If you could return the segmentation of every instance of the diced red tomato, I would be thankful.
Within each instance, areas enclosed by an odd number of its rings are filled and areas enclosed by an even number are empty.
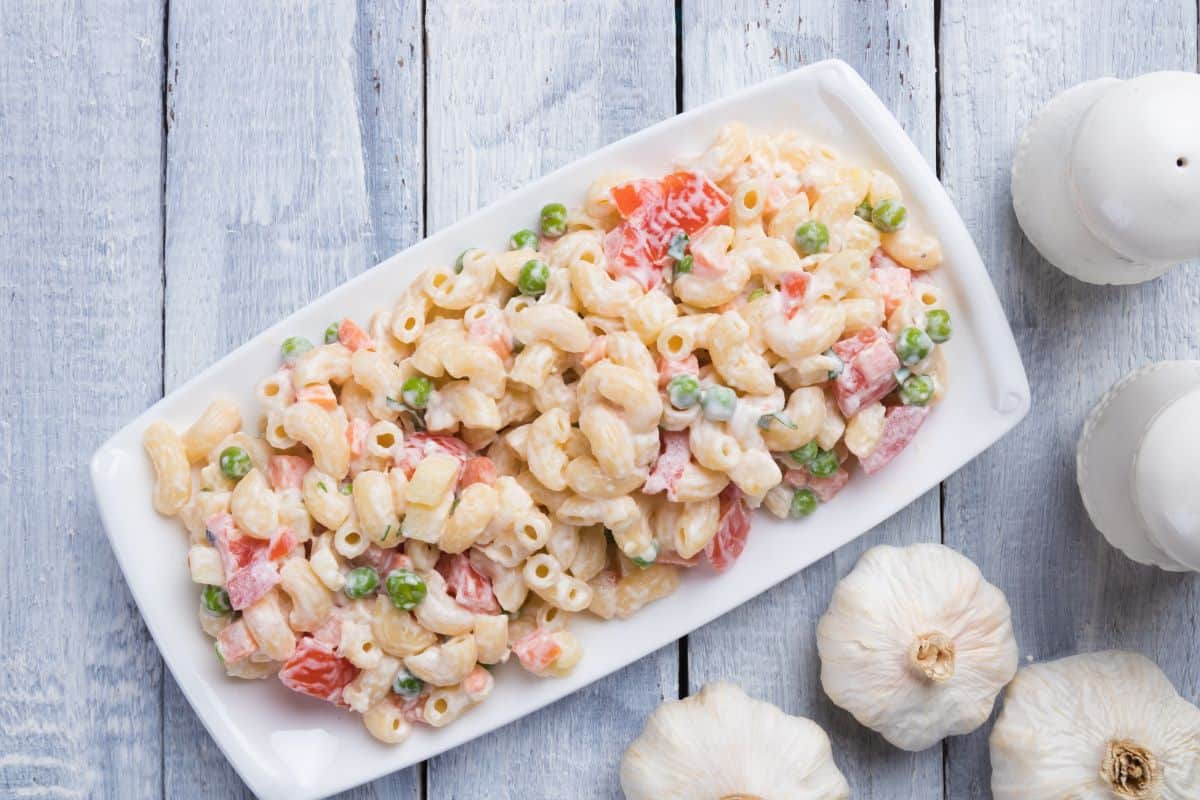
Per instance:
[[[206,534],[209,541],[218,551],[221,558],[224,573],[227,577],[233,575],[240,569],[255,561],[265,559],[267,543],[261,540],[244,535],[238,530],[231,516],[225,512],[211,516],[206,522]]]
[[[392,549],[384,549],[372,543],[362,554],[355,559],[356,566],[368,566],[375,570],[381,581],[387,574],[393,568],[392,563],[396,551]]]
[[[512,354],[513,338],[502,311],[494,307],[489,306],[487,312],[477,317],[467,327],[467,340],[483,344],[493,350],[502,360],[507,358]]]
[[[297,546],[298,542],[295,533],[290,529],[286,527],[280,527],[270,541],[267,550],[267,558],[272,561],[281,559],[289,554]]]
[[[464,464],[476,455],[475,451],[459,438],[445,434],[434,434],[418,432],[406,437],[402,450],[394,457],[395,465],[403,469],[410,477],[419,462],[432,453],[444,453],[454,457]]]
[[[867,474],[873,474],[883,468],[902,451],[912,440],[930,412],[929,407],[913,406],[895,406],[887,410],[884,427],[880,440],[874,451],[859,461]]]
[[[882,291],[886,314],[890,315],[909,295],[912,281],[912,272],[908,269],[901,266],[884,253],[882,249],[878,247],[871,258],[872,269],[869,276]]]
[[[682,359],[670,359],[659,356],[659,389],[665,388],[669,383],[671,379],[681,374],[688,374],[699,377],[699,364],[697,356],[693,353]]]
[[[629,277],[647,291],[661,284],[663,279],[663,267],[659,265],[660,257],[648,234],[627,222],[619,225],[606,234],[603,245],[606,257],[607,270],[615,277]]]
[[[256,561],[239,569],[227,578],[225,589],[229,597],[231,607],[235,610],[244,609],[263,597],[276,585],[280,582],[278,567],[269,561]]]
[[[311,384],[303,387],[297,391],[296,398],[297,402],[308,402],[316,405],[327,411],[334,411],[338,404],[337,398],[330,385],[323,384]]]
[[[787,319],[791,319],[803,305],[806,292],[810,282],[810,275],[802,271],[786,272],[781,278],[782,309]]]
[[[644,485],[643,492],[647,494],[655,494],[665,490],[669,500],[675,500],[675,488],[690,460],[690,449],[687,431],[660,431],[660,452]]]
[[[674,565],[686,568],[691,568],[696,566],[701,562],[702,554],[699,553],[686,560],[674,551],[661,550],[657,557],[655,563]]]
[[[473,702],[478,702],[490,693],[494,685],[494,678],[488,670],[477,664],[461,683],[462,689]]]
[[[544,673],[554,662],[562,652],[561,646],[553,639],[551,631],[541,627],[537,627],[517,640],[512,644],[512,650],[517,656],[522,666],[527,670],[536,674]]]
[[[714,224],[719,224],[726,220],[730,199],[723,190],[703,176],[693,172],[676,172],[666,176],[663,182],[666,195],[664,211],[676,225],[691,237]]]
[[[364,454],[366,445],[366,437],[370,427],[370,423],[366,420],[358,418],[354,418],[349,421],[346,428],[346,437],[351,458],[355,459],[359,458]]]
[[[498,476],[494,463],[490,458],[483,456],[477,456],[469,459],[465,462],[460,479],[460,486],[464,488],[475,483],[484,483],[490,486],[494,484]]]
[[[226,664],[236,663],[253,654],[258,648],[257,643],[245,622],[239,619],[221,630],[217,638],[217,649]]]
[[[273,488],[277,491],[287,489],[300,489],[303,477],[313,465],[312,460],[303,456],[287,455],[272,455],[268,461],[268,476]]]
[[[457,554],[443,554],[436,565],[436,569],[445,579],[447,592],[460,605],[471,612],[479,614],[496,614],[500,612],[500,607],[493,593],[491,581],[472,567],[468,556],[464,553]]]
[[[705,555],[717,571],[723,571],[739,557],[744,550],[750,529],[749,510],[745,502],[743,492],[731,482],[719,495],[720,512],[717,533],[705,548]]]
[[[613,187],[610,192],[617,210],[623,218],[630,218],[640,207],[657,207],[663,203],[664,195],[663,182],[652,179],[640,179]]]
[[[338,330],[338,341],[353,352],[362,349],[374,349],[374,343],[367,333],[351,319],[345,317],[340,324]]]
[[[835,473],[827,478],[815,478],[804,469],[788,469],[784,475],[784,481],[787,485],[797,489],[806,487],[811,489],[822,502],[828,502],[849,482],[849,473],[844,469],[839,468]]]
[[[634,279],[647,291],[661,283],[671,237],[681,231],[692,237],[726,218],[730,199],[720,188],[703,176],[692,172],[678,172],[665,176],[660,182],[645,179],[614,187],[611,192],[614,202],[624,219],[623,223],[612,230],[605,238],[604,246],[610,272],[617,277],[625,276]]]
[[[607,335],[601,335],[593,338],[589,344],[588,349],[580,356],[580,366],[585,369],[590,367],[604,358],[606,354],[607,344]]]
[[[843,370],[834,383],[834,393],[843,415],[848,418],[854,415],[862,408],[882,398],[894,389],[897,384],[894,373],[900,366],[900,361],[893,350],[890,335],[881,328],[861,330],[855,337],[835,344],[833,350],[844,363]]]
[[[336,650],[340,646],[341,636],[341,618],[336,608],[318,628],[312,631],[312,637],[332,650]]]
[[[279,678],[283,684],[294,691],[337,704],[342,705],[342,691],[360,672],[350,661],[337,655],[331,647],[311,636],[307,636],[300,639],[292,655],[279,671]]]
[[[424,707],[429,695],[428,692],[424,692],[418,696],[413,698],[406,698],[399,701],[399,705],[402,717],[411,724],[419,724],[426,725],[428,724],[424,716]]]

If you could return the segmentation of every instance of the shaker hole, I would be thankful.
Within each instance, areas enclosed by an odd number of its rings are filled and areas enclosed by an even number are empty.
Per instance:
[[[1176,167],[1183,168],[1188,166],[1188,158],[1181,156],[1176,159]]]

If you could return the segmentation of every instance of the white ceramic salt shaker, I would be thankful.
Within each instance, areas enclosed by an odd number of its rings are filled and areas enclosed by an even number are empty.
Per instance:
[[[1200,75],[1182,72],[1154,72],[1129,80],[1106,78],[1083,83],[1064,91],[1048,103],[1027,127],[1016,151],[1012,173],[1013,206],[1022,229],[1043,257],[1077,279],[1098,284],[1130,284],[1155,278],[1180,262],[1200,257],[1200,129]]]
[[[1169,361],[1150,365],[1121,379],[1091,411],[1084,425],[1077,449],[1077,477],[1083,502],[1094,524],[1111,544],[1133,560],[1173,571],[1200,570],[1200,365],[1200,361]]]

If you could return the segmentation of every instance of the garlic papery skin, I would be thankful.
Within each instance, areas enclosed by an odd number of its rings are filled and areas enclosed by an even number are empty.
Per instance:
[[[1117,650],[1073,656],[1023,668],[1006,691],[1003,708],[990,737],[993,797],[997,800],[1192,800],[1200,796],[1200,709],[1180,697],[1159,667],[1141,655]]]
[[[708,685],[691,698],[663,703],[650,717],[642,733],[625,752],[620,767],[621,786],[627,800],[843,800],[850,797],[848,783],[833,761],[830,739],[817,724],[805,718],[788,715],[775,706],[749,697],[739,687],[723,682]]]
[[[816,627],[822,686],[831,700],[895,746],[910,751],[923,750],[949,735],[965,734],[979,727],[991,713],[996,695],[1017,671],[1018,652],[1012,629],[1010,608],[1002,592],[985,580],[977,567],[967,558],[941,544],[918,544],[906,547],[878,546],[866,552],[848,575],[836,586],[829,607]]]

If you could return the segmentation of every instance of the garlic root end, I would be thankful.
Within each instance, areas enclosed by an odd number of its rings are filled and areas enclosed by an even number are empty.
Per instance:
[[[954,675],[955,668],[955,643],[941,632],[933,631],[918,636],[910,648],[910,663],[916,674],[933,682],[944,682]]]

